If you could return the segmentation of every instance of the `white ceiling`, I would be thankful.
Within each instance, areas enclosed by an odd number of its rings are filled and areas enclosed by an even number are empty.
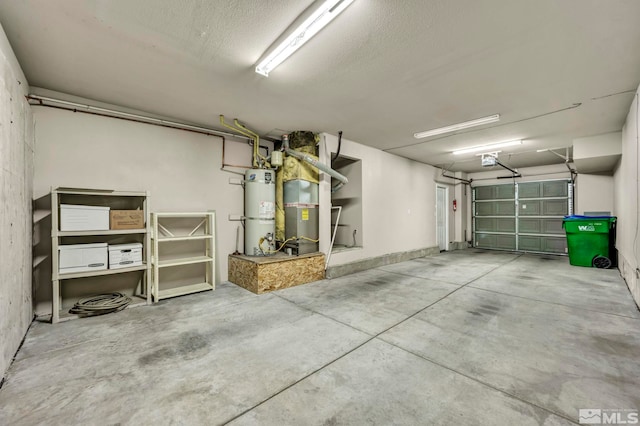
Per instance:
[[[621,130],[640,78],[640,0],[356,0],[346,11],[266,78],[253,72],[256,62],[313,0],[226,0],[23,0],[0,2],[0,21],[31,85],[217,128],[219,114],[239,119],[262,135],[277,135],[279,129],[325,131],[334,134],[343,129],[345,138],[416,160],[454,170],[480,171],[480,161],[473,153],[459,158],[449,154],[452,149],[505,140],[524,139],[523,146],[503,149],[500,160],[516,168],[562,162],[557,156],[535,150],[570,146],[575,138]],[[412,133],[498,113],[502,121],[456,134],[415,140]]]

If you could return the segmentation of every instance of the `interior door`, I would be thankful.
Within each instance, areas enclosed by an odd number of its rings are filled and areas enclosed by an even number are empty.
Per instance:
[[[448,250],[448,237],[447,233],[448,229],[447,218],[447,187],[437,186],[436,189],[436,210],[437,240],[440,251],[444,251]]]

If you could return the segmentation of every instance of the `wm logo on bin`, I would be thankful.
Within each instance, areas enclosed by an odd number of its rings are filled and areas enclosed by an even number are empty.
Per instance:
[[[593,225],[578,225],[578,229],[579,231],[588,232],[595,232],[595,226]]]

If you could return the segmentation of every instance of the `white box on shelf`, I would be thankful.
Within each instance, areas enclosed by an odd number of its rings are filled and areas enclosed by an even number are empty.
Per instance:
[[[99,270],[103,270],[107,269],[107,262],[108,258],[107,251],[107,243],[93,243],[91,244],[85,244],[63,245],[59,245],[59,270],[60,274]]]
[[[128,244],[108,245],[109,263],[109,269],[114,269],[123,268],[142,265],[142,243],[132,243]]]
[[[109,230],[109,207],[97,206],[76,205],[60,204],[60,231],[94,231]]]

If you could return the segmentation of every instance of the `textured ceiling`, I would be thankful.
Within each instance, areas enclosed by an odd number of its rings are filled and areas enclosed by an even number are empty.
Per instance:
[[[261,134],[270,134],[276,129],[336,132],[343,129],[345,138],[434,165],[446,165],[449,170],[479,171],[480,161],[473,153],[459,158],[449,153],[456,148],[512,139],[524,139],[524,145],[503,150],[500,159],[515,167],[563,162],[550,153],[536,153],[537,149],[571,146],[573,138],[621,130],[640,78],[640,0],[403,0],[357,0],[321,32],[266,78],[253,72],[255,64],[292,23],[311,5],[313,1],[129,0],[26,0],[0,2],[0,21],[31,85],[158,114],[215,128],[219,114],[238,118]],[[456,134],[415,140],[412,133],[498,113],[502,121]]]

